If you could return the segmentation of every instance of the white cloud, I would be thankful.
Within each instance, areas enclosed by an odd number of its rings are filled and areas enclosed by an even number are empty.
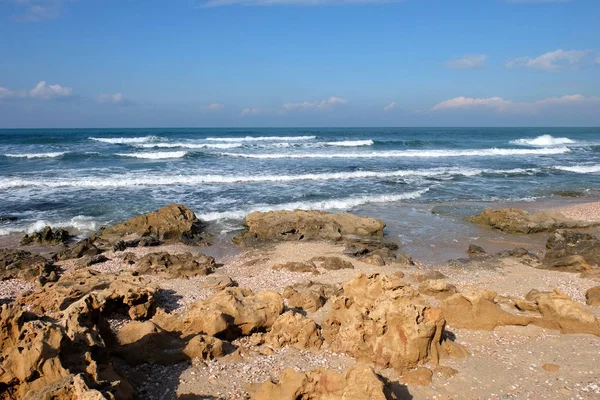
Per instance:
[[[33,22],[43,20],[56,18],[59,16],[64,4],[65,0],[12,0],[18,7],[22,9],[22,13],[16,17],[18,20],[25,21],[29,21]]]
[[[29,96],[33,98],[44,99],[48,99],[58,97],[67,97],[71,95],[72,91],[71,87],[64,87],[58,84],[52,85],[47,85],[46,81],[40,81],[34,88],[29,91]]]
[[[241,114],[242,116],[251,115],[255,115],[261,113],[261,109],[259,108],[246,108],[242,110]]]
[[[484,63],[487,59],[487,55],[480,54],[482,55],[465,55],[465,56],[447,61],[444,64],[446,67],[456,69],[473,69],[482,68],[484,65]]]
[[[567,51],[560,49],[543,54],[535,58],[527,57],[521,57],[510,60],[506,63],[506,68],[516,68],[518,67],[533,68],[551,72],[558,71],[567,67],[576,67],[580,65],[589,51],[585,50],[571,50]]]
[[[201,7],[213,7],[237,5],[250,6],[291,6],[295,5],[308,6],[337,5],[371,4],[375,4],[395,2],[401,1],[403,0],[209,0],[201,3]]]
[[[115,94],[101,94],[97,97],[97,101],[104,104],[108,103],[117,104],[123,103],[125,101],[124,97],[122,93],[117,93]]]
[[[219,111],[223,109],[224,107],[224,105],[220,103],[210,103],[206,108],[210,111]]]
[[[348,102],[347,100],[336,96],[333,96],[326,100],[310,102],[307,101],[294,103],[286,103],[282,106],[284,112],[298,110],[318,110],[327,109],[338,105],[347,104]]]
[[[9,89],[2,87],[0,87],[0,99],[13,97],[15,94],[15,92]]]
[[[566,95],[560,97],[553,97],[531,102],[517,102],[498,97],[480,98],[458,97],[440,102],[432,108],[432,111],[450,110],[457,109],[486,109],[498,112],[506,112],[535,113],[547,108],[574,105],[589,105],[591,104],[600,106],[600,97],[587,97],[580,94]]]
[[[396,102],[392,102],[383,108],[384,112],[388,112],[396,108],[397,104]]]

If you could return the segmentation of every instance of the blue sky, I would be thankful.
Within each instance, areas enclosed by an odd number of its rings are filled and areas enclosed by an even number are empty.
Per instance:
[[[0,128],[25,127],[116,127],[319,126],[600,126],[600,0],[405,0],[401,1],[341,0],[105,0],[0,0]]]

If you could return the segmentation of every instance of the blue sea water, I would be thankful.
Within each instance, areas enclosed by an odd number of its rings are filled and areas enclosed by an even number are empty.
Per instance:
[[[200,217],[226,229],[236,228],[247,213],[254,210],[302,209],[351,210],[384,218],[402,218],[402,210],[425,204],[443,205],[470,202],[499,202],[549,198],[557,190],[592,191],[600,188],[600,128],[348,128],[322,129],[88,129],[0,130],[0,217],[14,216],[18,220],[0,222],[0,234],[35,230],[47,225],[69,227],[81,231],[91,230],[175,202],[186,204]]]

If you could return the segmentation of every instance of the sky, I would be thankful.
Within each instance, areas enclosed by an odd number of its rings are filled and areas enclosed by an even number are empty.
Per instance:
[[[487,126],[600,126],[600,0],[140,0],[0,0],[0,128],[170,127]]]

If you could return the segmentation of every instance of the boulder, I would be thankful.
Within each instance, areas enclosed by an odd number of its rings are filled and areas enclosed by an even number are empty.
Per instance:
[[[59,271],[51,262],[42,256],[25,251],[13,249],[0,249],[0,280],[15,279],[21,279],[31,281],[39,279],[42,284],[48,281],[57,280]]]
[[[289,262],[282,264],[277,264],[272,267],[273,270],[281,270],[283,269],[292,272],[311,273],[315,274],[319,274],[316,265],[311,261],[307,261],[303,262]]]
[[[54,255],[53,259],[58,261],[61,260],[76,259],[84,257],[90,258],[100,254],[111,248],[110,243],[105,240],[93,235],[80,241],[73,245],[62,250]]]
[[[468,252],[467,253],[469,257],[473,257],[482,256],[487,254],[485,250],[481,247],[473,244],[470,244],[466,252]]]
[[[316,263],[320,267],[327,270],[354,269],[354,265],[350,262],[346,261],[339,257],[332,256],[330,257],[315,257],[309,261]]]
[[[600,306],[600,286],[595,286],[586,291],[585,298],[586,296],[586,304],[590,306]]]
[[[237,287],[238,283],[229,276],[209,276],[201,283],[201,287],[212,290],[217,291],[222,290],[226,288],[233,287]]]
[[[557,212],[538,212],[532,214],[524,210],[515,208],[506,208],[504,209],[485,209],[481,214],[470,217],[466,219],[471,222],[495,228],[507,233],[518,234],[529,234],[541,232],[551,232],[560,229],[587,228],[598,224],[581,221],[572,220]]]
[[[378,274],[365,275],[361,274],[344,285],[342,294],[333,300],[333,310],[322,325],[322,334],[332,351],[348,353],[360,361],[372,362],[383,367],[392,367],[400,374],[427,362],[437,363],[445,320],[440,309],[431,307],[408,285],[396,278]]]
[[[400,381],[406,385],[413,386],[426,386],[432,383],[433,372],[429,369],[424,367],[419,367],[405,374],[401,377]]]
[[[192,253],[176,254],[171,254],[167,252],[157,252],[148,254],[136,262],[137,267],[135,271],[140,275],[154,274],[162,276],[169,279],[180,278],[188,278],[196,276],[204,276],[213,273],[216,267],[214,258],[201,253],[193,255]]]
[[[419,286],[419,292],[424,295],[431,296],[440,299],[444,299],[449,297],[455,294],[457,290],[455,286],[447,283],[440,280],[428,280],[423,282]]]
[[[336,241],[345,238],[372,238],[378,240],[383,238],[384,221],[378,220],[346,213],[331,213],[315,211],[294,210],[296,211],[254,212],[246,217],[244,223],[248,230],[239,234],[234,239],[234,243],[242,245],[250,245],[264,242],[310,240],[331,240]]]
[[[279,293],[267,291],[260,292],[256,294],[249,289],[237,288],[226,288],[201,301],[192,304],[184,314],[169,314],[159,311],[152,320],[159,327],[170,332],[177,332],[182,335],[203,334],[224,337],[228,339],[234,339],[240,336],[268,330],[283,311],[284,307],[283,299]]]
[[[100,232],[101,237],[112,242],[116,242],[124,237],[132,236],[140,238],[148,236],[153,236],[161,241],[168,242],[201,243],[205,238],[203,234],[204,225],[188,207],[178,204],[172,204],[163,207],[157,211],[134,217],[122,223],[104,229]]]
[[[589,234],[565,230],[554,233],[548,240],[546,244],[546,254],[543,260],[542,267],[549,269],[572,272],[582,272],[597,268],[600,263],[600,241],[594,236]]]
[[[283,297],[287,299],[289,307],[301,309],[308,312],[314,312],[321,308],[326,302],[330,298],[341,293],[341,287],[337,285],[326,284],[310,281],[287,286],[284,290]]]
[[[277,382],[269,381],[251,386],[249,391],[253,393],[252,400],[294,400],[303,399],[326,400],[348,400],[355,399],[386,400],[386,389],[382,379],[369,367],[358,364],[341,373],[323,368],[308,372],[297,372],[291,369],[286,369],[278,378]]]
[[[24,235],[20,242],[21,245],[30,245],[34,243],[38,243],[42,245],[51,246],[62,244],[68,242],[71,236],[65,229],[59,228],[53,230],[50,226],[46,226],[40,231],[35,232],[29,235],[28,234]]]
[[[274,348],[279,348],[287,346],[291,346],[302,349],[319,349],[323,342],[321,337],[319,328],[313,320],[305,317],[300,314],[288,311],[282,314],[276,319],[268,333],[263,337],[266,344]]]
[[[531,253],[526,249],[520,247],[491,254],[474,249],[472,244],[467,251],[469,257],[449,261],[449,265],[457,268],[476,269],[488,269],[493,270],[505,267],[507,263],[510,264],[515,262],[532,267],[539,267],[540,263],[540,259],[536,255]]]
[[[96,299],[102,303],[100,307],[103,312],[117,312],[135,320],[150,318],[156,309],[155,296],[158,288],[142,278],[125,273],[118,274],[102,273],[87,269],[77,271],[72,274],[64,275],[55,283],[48,283],[44,287],[16,299],[16,303],[27,308],[36,313],[41,314],[63,312],[72,304],[78,301],[87,295],[93,293]]]

